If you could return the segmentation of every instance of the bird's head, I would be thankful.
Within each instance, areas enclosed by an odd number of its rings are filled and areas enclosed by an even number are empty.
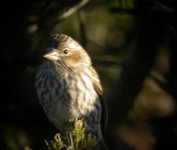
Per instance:
[[[48,60],[53,63],[64,64],[71,68],[72,67],[76,67],[80,65],[90,66],[91,65],[91,61],[90,58],[87,53],[81,45],[76,41],[72,38],[66,35],[62,34],[56,34],[51,37],[51,43],[49,47],[47,49],[48,52],[43,56]]]

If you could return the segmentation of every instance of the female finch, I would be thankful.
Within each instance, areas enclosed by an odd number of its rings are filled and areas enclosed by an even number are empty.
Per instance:
[[[69,36],[62,34],[57,34],[51,37],[52,43],[48,49],[48,53],[43,56],[47,59],[40,67],[37,73],[36,77],[36,81],[35,85],[37,89],[37,92],[40,103],[46,114],[48,118],[55,126],[58,130],[63,131],[68,124],[70,119],[80,120],[84,120],[86,124],[86,131],[93,133],[97,137],[100,142],[103,142],[102,130],[103,130],[105,125],[106,119],[106,109],[104,102],[102,98],[102,88],[99,79],[98,75],[94,69],[91,63],[90,57],[81,45]]]

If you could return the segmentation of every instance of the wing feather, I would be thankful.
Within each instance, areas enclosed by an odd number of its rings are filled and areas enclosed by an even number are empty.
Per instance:
[[[96,71],[92,68],[91,71],[92,71],[92,75],[94,75],[94,77],[92,77],[93,81],[93,83],[95,90],[99,96],[101,104],[102,110],[101,119],[101,123],[102,131],[103,133],[106,128],[108,120],[108,113],[107,104],[104,98],[103,97],[103,92],[102,87],[100,82],[99,77]]]

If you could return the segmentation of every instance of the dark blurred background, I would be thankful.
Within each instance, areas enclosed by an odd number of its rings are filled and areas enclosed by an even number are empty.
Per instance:
[[[89,53],[93,61],[93,63],[100,76],[104,91],[104,96],[107,101],[109,110],[109,121],[107,130],[105,136],[109,149],[113,150],[117,149],[122,150],[177,150],[177,144],[177,56],[177,2],[174,0],[71,0],[33,0],[29,1],[16,0],[12,1],[2,1],[0,8],[0,34],[1,38],[0,51],[0,83],[1,87],[0,102],[0,150],[15,150],[24,149],[25,146],[30,146],[34,150],[42,150],[47,149],[44,143],[44,139],[51,139],[57,131],[50,123],[47,119],[38,102],[35,91],[34,84],[34,77],[38,66],[42,63],[48,39],[50,34],[59,33],[64,33],[69,35],[78,40]]]

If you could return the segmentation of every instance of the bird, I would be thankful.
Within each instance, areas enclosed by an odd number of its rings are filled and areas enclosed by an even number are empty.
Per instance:
[[[36,74],[35,81],[35,85],[39,101],[46,115],[52,124],[61,132],[66,130],[65,128],[68,124],[70,119],[79,120],[84,120],[86,123],[86,131],[93,133],[97,137],[99,141],[104,142],[103,133],[106,127],[107,121],[107,108],[105,100],[103,98],[103,92],[101,82],[98,74],[94,68],[90,57],[86,50],[75,40],[72,37],[65,34],[55,34],[50,37],[49,47],[47,47],[47,51],[44,55],[44,62],[40,65]]]

